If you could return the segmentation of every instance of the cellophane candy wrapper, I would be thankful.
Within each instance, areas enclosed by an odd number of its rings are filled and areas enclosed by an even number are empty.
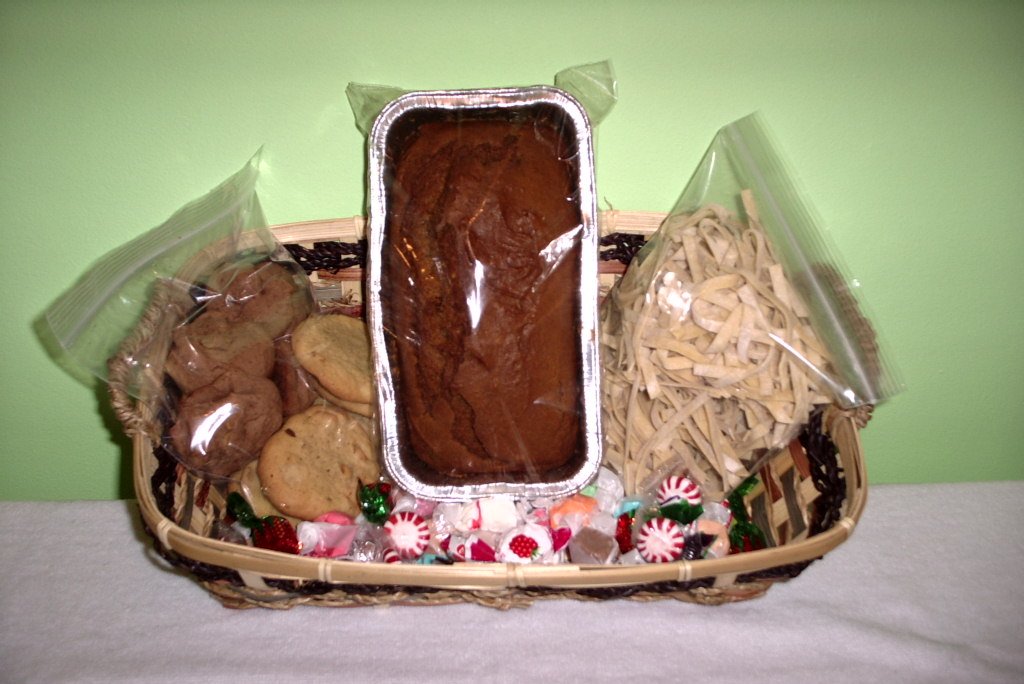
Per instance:
[[[900,389],[891,367],[884,359],[875,332],[831,248],[826,245],[818,220],[799,193],[759,115],[753,114],[721,129],[675,207],[610,293],[602,308],[603,410],[607,461],[624,475],[627,491],[635,490],[639,479],[669,462],[679,461],[699,480],[707,495],[721,499],[797,435],[818,406],[833,403],[846,407],[881,403]]]
[[[313,301],[308,278],[268,230],[255,189],[260,155],[205,196],[183,207],[164,223],[105,256],[47,310],[44,319],[68,358],[102,381],[117,383],[121,391],[154,407],[166,429],[151,437],[191,470],[203,476],[225,478],[234,475],[257,458],[265,441],[280,427],[285,417],[311,404],[313,393],[290,351],[290,331],[312,311]]]
[[[600,460],[599,356],[597,346],[597,230],[591,126],[584,106],[564,90],[548,86],[407,92],[384,106],[369,133],[370,178],[367,301],[385,468],[399,487],[423,498],[452,501],[496,495],[555,496],[577,491],[596,475]],[[355,114],[376,109],[352,97],[363,88],[349,88]]]

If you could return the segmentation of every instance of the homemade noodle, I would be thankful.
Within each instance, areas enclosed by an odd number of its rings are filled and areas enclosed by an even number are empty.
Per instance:
[[[603,404],[607,462],[622,474],[627,491],[636,491],[647,476],[679,463],[702,481],[705,492],[716,497],[728,492],[748,476],[761,458],[786,446],[808,420],[814,406],[831,402],[819,387],[821,375],[829,364],[823,345],[812,330],[806,309],[770,250],[749,190],[741,193],[746,213],[746,225],[722,206],[710,204],[689,215],[670,216],[658,231],[653,253],[634,263],[610,294],[602,309]]]

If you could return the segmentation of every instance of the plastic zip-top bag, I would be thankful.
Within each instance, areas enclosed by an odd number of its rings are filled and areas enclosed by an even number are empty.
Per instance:
[[[178,461],[202,476],[229,477],[257,458],[266,440],[280,427],[285,417],[306,407],[314,395],[290,351],[290,331],[312,311],[313,302],[308,279],[268,229],[255,189],[260,156],[256,155],[242,169],[201,198],[181,208],[164,223],[104,256],[45,312],[44,320],[70,364],[105,382],[117,384],[118,391],[157,407],[161,433],[155,436]]]
[[[628,487],[644,474],[676,463],[698,477],[707,491],[725,494],[743,482],[767,457],[788,445],[818,406],[833,403],[846,407],[881,403],[900,389],[889,364],[884,360],[873,329],[855,296],[856,289],[825,240],[819,222],[797,189],[759,116],[754,114],[722,128],[672,211],[607,298],[602,311],[606,458],[625,472]]]

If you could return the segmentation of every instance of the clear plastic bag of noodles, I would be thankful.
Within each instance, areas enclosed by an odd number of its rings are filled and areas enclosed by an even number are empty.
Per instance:
[[[164,442],[169,452],[192,471],[208,477],[228,477],[259,456],[263,444],[281,425],[285,415],[299,410],[313,395],[290,350],[290,331],[310,314],[313,302],[308,279],[267,228],[255,189],[260,155],[205,196],[181,208],[164,223],[104,256],[46,311],[44,319],[68,364],[117,387],[118,391],[150,406],[154,419],[152,439]]]
[[[384,465],[398,486],[423,498],[452,501],[502,494],[517,496],[564,496],[580,489],[596,475],[601,453],[597,303],[597,229],[591,123],[583,104],[565,90],[549,86],[406,92],[384,105],[369,132],[369,214],[367,308],[379,408]],[[349,88],[355,114],[378,109],[356,95],[393,91]]]
[[[876,405],[896,393],[900,387],[880,350],[877,337],[835,255],[824,239],[816,217],[798,192],[759,116],[755,114],[721,128],[678,202],[604,302],[602,310],[603,418],[608,462],[623,474],[628,490],[665,463],[680,461],[701,480],[705,491],[720,498],[744,481],[757,467],[795,437],[817,407],[832,403],[845,407]]]

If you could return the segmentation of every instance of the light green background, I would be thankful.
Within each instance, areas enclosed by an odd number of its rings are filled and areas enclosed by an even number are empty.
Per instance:
[[[1024,253],[1024,3],[962,2],[296,2],[0,2],[0,228],[6,257],[0,275],[3,321],[0,328],[0,499],[99,499],[129,496],[128,447],[104,405],[102,392],[79,384],[49,359],[32,331],[33,320],[100,255],[150,228],[233,172],[262,144],[268,164],[259,192],[271,223],[345,216],[363,211],[363,147],[343,92],[349,80],[437,88],[547,83],[562,67],[610,58],[620,81],[620,103],[600,128],[597,143],[598,192],[603,202],[621,209],[668,210],[719,127],[756,109],[763,112],[864,294],[909,389],[878,409],[864,437],[870,479],[875,483],[1024,478],[1024,369],[1021,261]]]

